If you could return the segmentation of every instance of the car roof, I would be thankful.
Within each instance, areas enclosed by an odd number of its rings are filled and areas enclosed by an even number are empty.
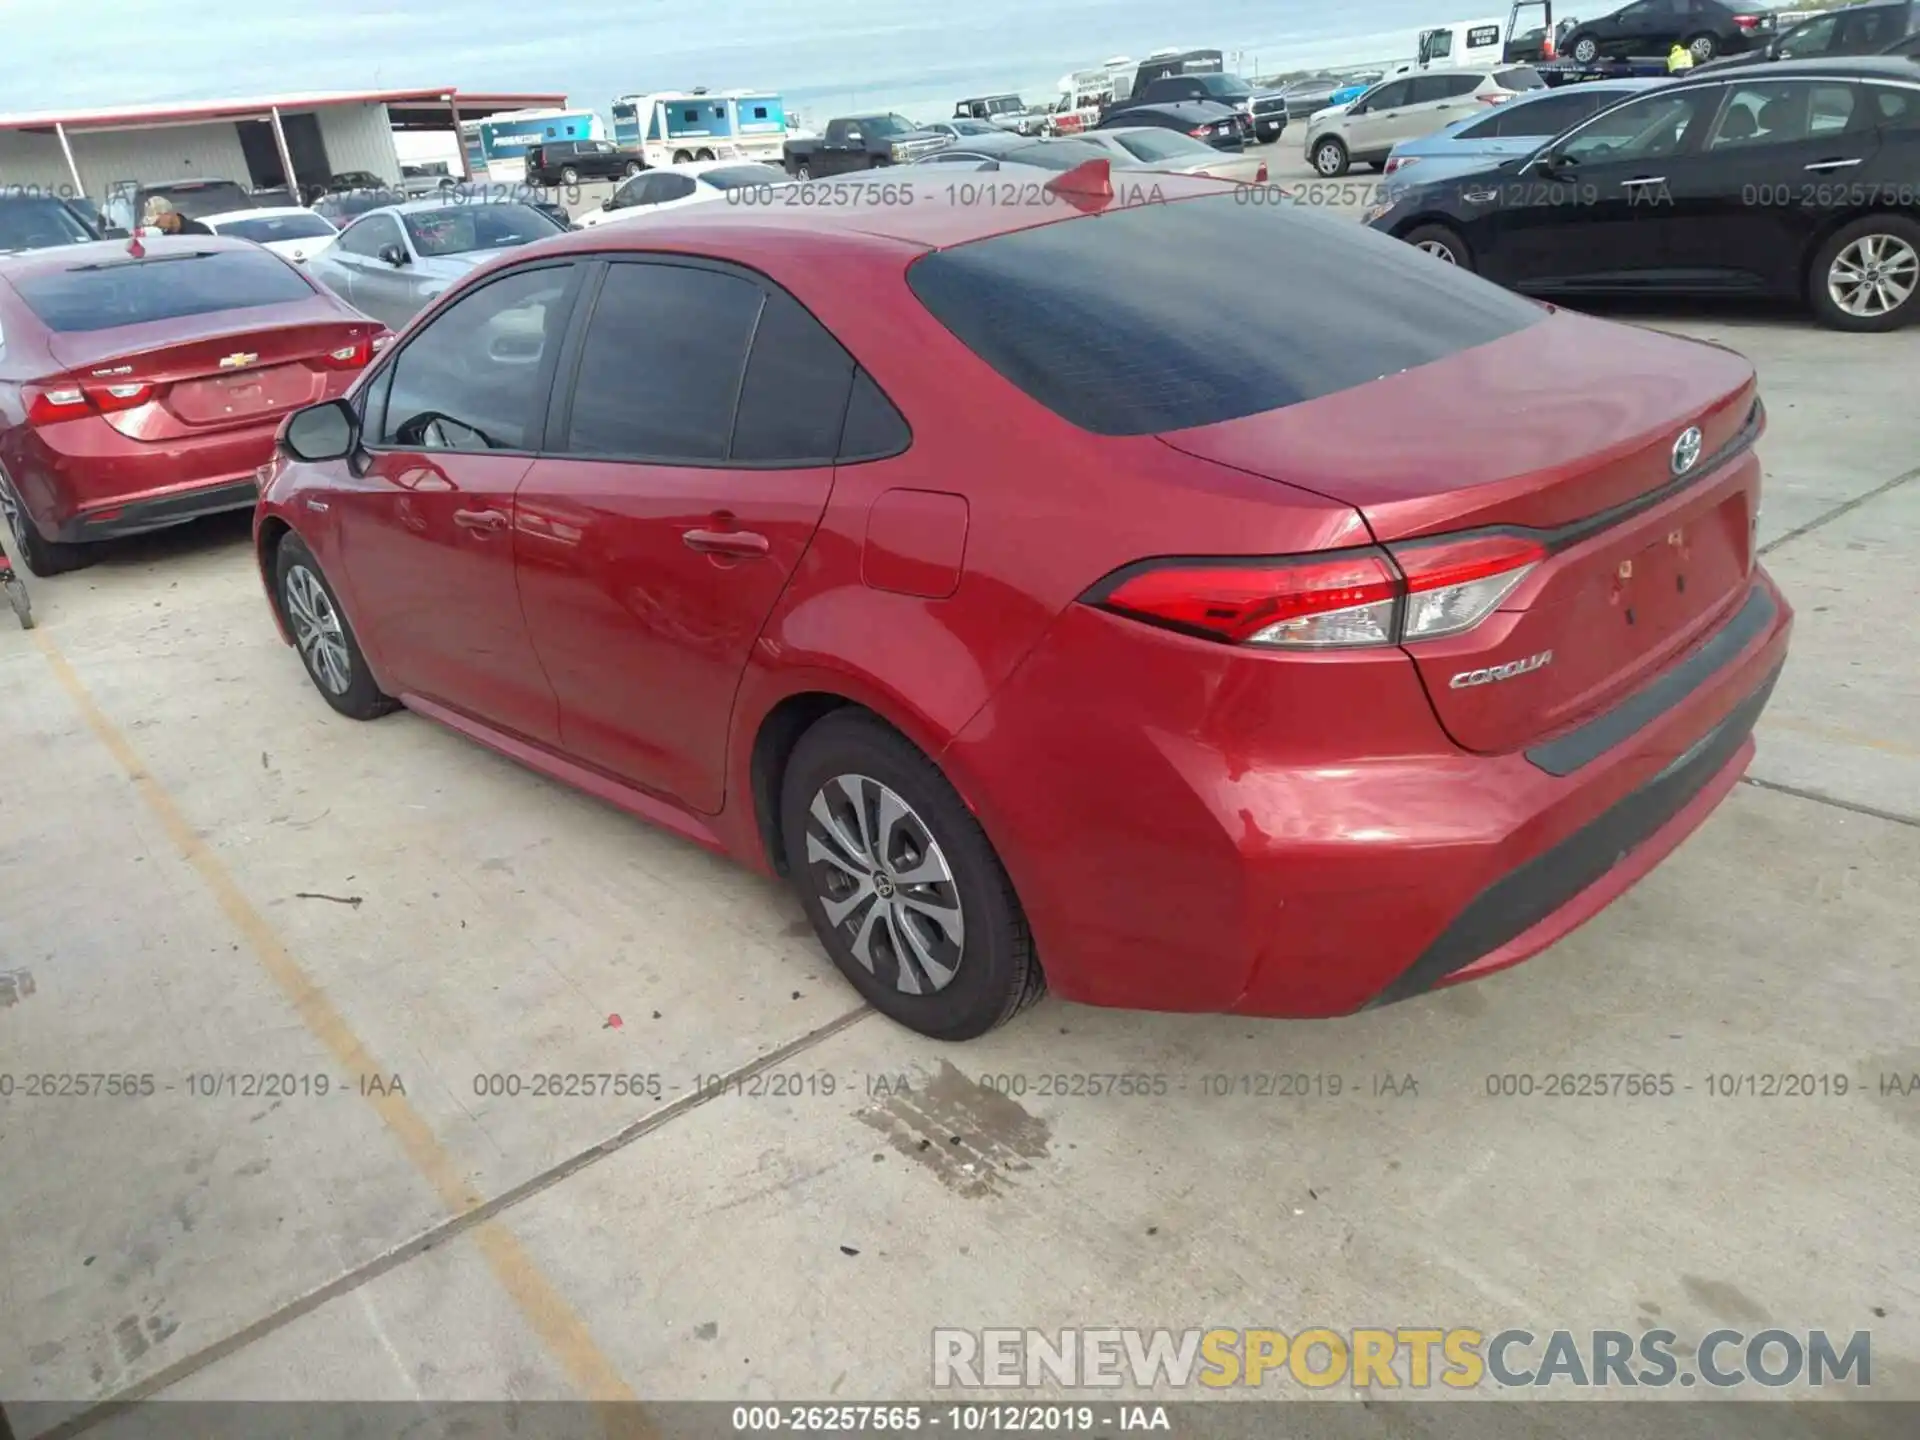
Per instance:
[[[556,234],[513,252],[519,255],[552,255],[624,249],[714,255],[722,259],[737,253],[794,253],[806,245],[829,245],[836,249],[868,249],[877,254],[943,249],[1022,229],[1077,218],[1082,212],[1062,197],[1036,202],[1026,186],[985,187],[991,196],[1006,191],[1018,196],[1003,203],[967,203],[957,200],[950,181],[914,166],[894,170],[887,185],[847,186],[836,179],[795,182],[796,187],[818,186],[822,192],[844,191],[848,202],[829,205],[754,206],[698,205],[666,211],[642,226],[604,226]],[[1229,182],[1152,171],[1153,204],[1233,192],[1237,188]],[[1126,191],[1143,184],[1142,171],[1115,169],[1113,206],[1126,200]],[[1059,179],[1062,173],[1029,166],[1007,166],[1044,184]],[[900,204],[900,186],[913,185],[914,201]]]
[[[1724,71],[1715,70],[1695,77],[1682,76],[1671,83],[1682,87],[1736,81],[1744,83],[1785,78],[1877,79],[1920,83],[1920,74],[1911,58],[1901,56],[1867,55],[1777,60],[1760,69],[1733,66]]]
[[[779,166],[763,161],[746,158],[734,158],[717,160],[685,162],[660,166],[647,167],[639,174],[683,174],[696,176],[712,171],[750,166],[779,170]]]
[[[1115,108],[1111,114],[1120,115],[1135,111],[1142,111],[1165,114],[1178,118],[1205,113],[1234,113],[1231,107],[1209,100],[1183,100],[1176,101],[1149,102],[1138,104],[1123,104]]]
[[[318,216],[311,208],[302,206],[263,206],[223,212],[198,217],[201,223],[210,224],[234,220],[282,217],[301,215]]]
[[[115,239],[52,247],[0,255],[0,274],[12,278],[66,271],[132,258],[132,241]],[[173,255],[227,251],[257,251],[252,242],[221,236],[142,236],[139,245],[147,258],[162,258]]]
[[[463,208],[477,204],[515,203],[524,205],[530,203],[525,197],[513,194],[494,195],[486,194],[466,194],[460,198],[430,197],[375,207],[354,218],[362,219],[369,215],[389,213],[397,215],[409,215]]]

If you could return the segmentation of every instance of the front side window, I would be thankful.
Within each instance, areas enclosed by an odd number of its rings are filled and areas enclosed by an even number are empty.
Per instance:
[[[1564,160],[1580,164],[1670,156],[1680,152],[1708,114],[1717,95],[1709,90],[1693,90],[1677,95],[1655,94],[1608,111],[1572,134],[1556,153]]]
[[[1777,51],[1781,58],[1801,58],[1824,55],[1831,49],[1838,29],[1839,15],[1830,13],[1796,27],[1780,40]]]
[[[588,325],[572,397],[570,423],[563,447],[568,454],[692,464],[726,459],[747,348],[764,299],[761,287],[735,276],[697,267],[623,262],[609,268]]]
[[[364,216],[342,232],[336,246],[339,252],[368,257],[378,257],[382,249],[390,245],[404,247],[399,226],[392,216],[383,214]]]
[[[453,303],[406,344],[393,363],[384,412],[373,427],[380,446],[412,449],[482,451],[530,449],[538,434],[547,398],[539,382],[559,341],[574,281],[574,267],[561,264],[501,277]]]

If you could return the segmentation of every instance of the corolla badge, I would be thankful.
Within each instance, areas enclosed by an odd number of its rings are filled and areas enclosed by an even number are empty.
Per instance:
[[[1462,689],[1502,681],[1539,669],[1551,663],[1554,651],[1546,650],[1528,657],[1504,664],[1457,673],[1449,681],[1449,688]]]
[[[1703,442],[1702,433],[1698,427],[1689,427],[1675,440],[1671,454],[1671,471],[1676,476],[1683,475],[1693,468],[1700,456]]]

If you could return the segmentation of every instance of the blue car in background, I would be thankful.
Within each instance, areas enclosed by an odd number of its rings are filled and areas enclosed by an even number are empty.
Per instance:
[[[1329,106],[1338,106],[1348,104],[1356,99],[1374,84],[1379,82],[1375,80],[1347,85],[1330,93],[1325,104]]]
[[[1503,159],[1531,154],[1542,144],[1633,95],[1669,81],[1664,77],[1591,80],[1567,86],[1523,92],[1487,113],[1472,115],[1429,135],[1401,142],[1393,147],[1385,163],[1386,189],[1480,170]]]

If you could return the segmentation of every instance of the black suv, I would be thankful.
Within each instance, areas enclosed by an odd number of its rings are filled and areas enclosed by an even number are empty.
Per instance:
[[[1896,53],[1895,49],[1920,32],[1920,6],[1913,0],[1869,0],[1808,19],[1782,30],[1763,47],[1716,60],[1709,66],[1696,66],[1696,72],[1785,59],[1801,59]]]
[[[1583,66],[1604,59],[1667,55],[1675,44],[1684,44],[1697,64],[1725,55],[1763,47],[1776,31],[1776,16],[1759,4],[1737,8],[1717,0],[1638,0],[1598,19],[1578,23],[1563,40],[1559,53]]]
[[[527,183],[541,186],[574,185],[583,179],[614,179],[632,175],[647,167],[639,152],[616,147],[606,141],[547,142],[529,149],[525,158]]]

